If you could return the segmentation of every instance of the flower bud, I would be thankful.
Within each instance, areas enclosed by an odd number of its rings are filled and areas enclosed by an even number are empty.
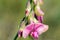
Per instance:
[[[25,21],[21,21],[23,22],[19,25],[21,26],[18,32],[18,37],[22,37],[22,34],[25,27]]]
[[[40,8],[38,4],[35,8],[35,14],[38,16],[43,16],[44,14],[44,13]]]
[[[30,23],[34,22],[34,11],[31,11],[28,17],[29,24]]]
[[[24,31],[19,30],[18,32],[18,36],[19,38],[22,37],[22,32]]]
[[[26,11],[25,12],[26,16],[28,16],[30,12],[31,8],[30,0],[29,2],[28,0]]]

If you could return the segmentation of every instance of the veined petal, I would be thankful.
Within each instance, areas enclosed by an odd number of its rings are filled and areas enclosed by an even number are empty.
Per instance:
[[[38,33],[40,35],[48,30],[48,25],[42,24],[40,24],[40,25],[36,30]]]
[[[23,31],[23,37],[26,38],[30,33],[33,29],[34,25],[34,23],[30,23],[32,24],[27,25],[25,29]]]

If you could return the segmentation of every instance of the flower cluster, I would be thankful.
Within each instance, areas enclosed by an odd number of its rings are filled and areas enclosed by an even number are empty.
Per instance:
[[[46,25],[42,23],[44,14],[45,13],[41,10],[40,5],[44,4],[43,3],[43,0],[28,0],[28,1],[25,13],[26,15],[22,22],[21,22],[19,31],[18,32],[18,37],[22,37],[25,38],[30,35],[32,38],[37,39],[39,38],[39,34],[40,35],[48,30],[48,25]]]

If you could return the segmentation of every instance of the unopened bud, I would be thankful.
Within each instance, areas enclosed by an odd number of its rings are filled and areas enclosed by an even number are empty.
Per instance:
[[[28,1],[26,11],[25,12],[26,16],[28,16],[30,12],[31,8],[30,1]]]
[[[19,30],[18,32],[18,36],[19,38],[22,37],[22,32],[24,31]]]
[[[39,5],[38,4],[35,8],[35,14],[38,16],[43,16],[44,14],[45,13],[41,10]]]

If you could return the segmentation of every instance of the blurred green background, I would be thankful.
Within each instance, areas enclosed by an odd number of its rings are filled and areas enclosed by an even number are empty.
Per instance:
[[[13,39],[16,34],[18,30],[18,26],[20,22],[20,20],[24,17],[25,13],[24,15],[25,7],[27,0],[0,0],[0,40],[13,40]],[[49,30],[40,36],[40,40],[60,40],[60,0],[44,0],[44,5],[41,6],[41,8],[44,12],[45,13],[44,18],[43,24],[44,23],[49,25]]]

